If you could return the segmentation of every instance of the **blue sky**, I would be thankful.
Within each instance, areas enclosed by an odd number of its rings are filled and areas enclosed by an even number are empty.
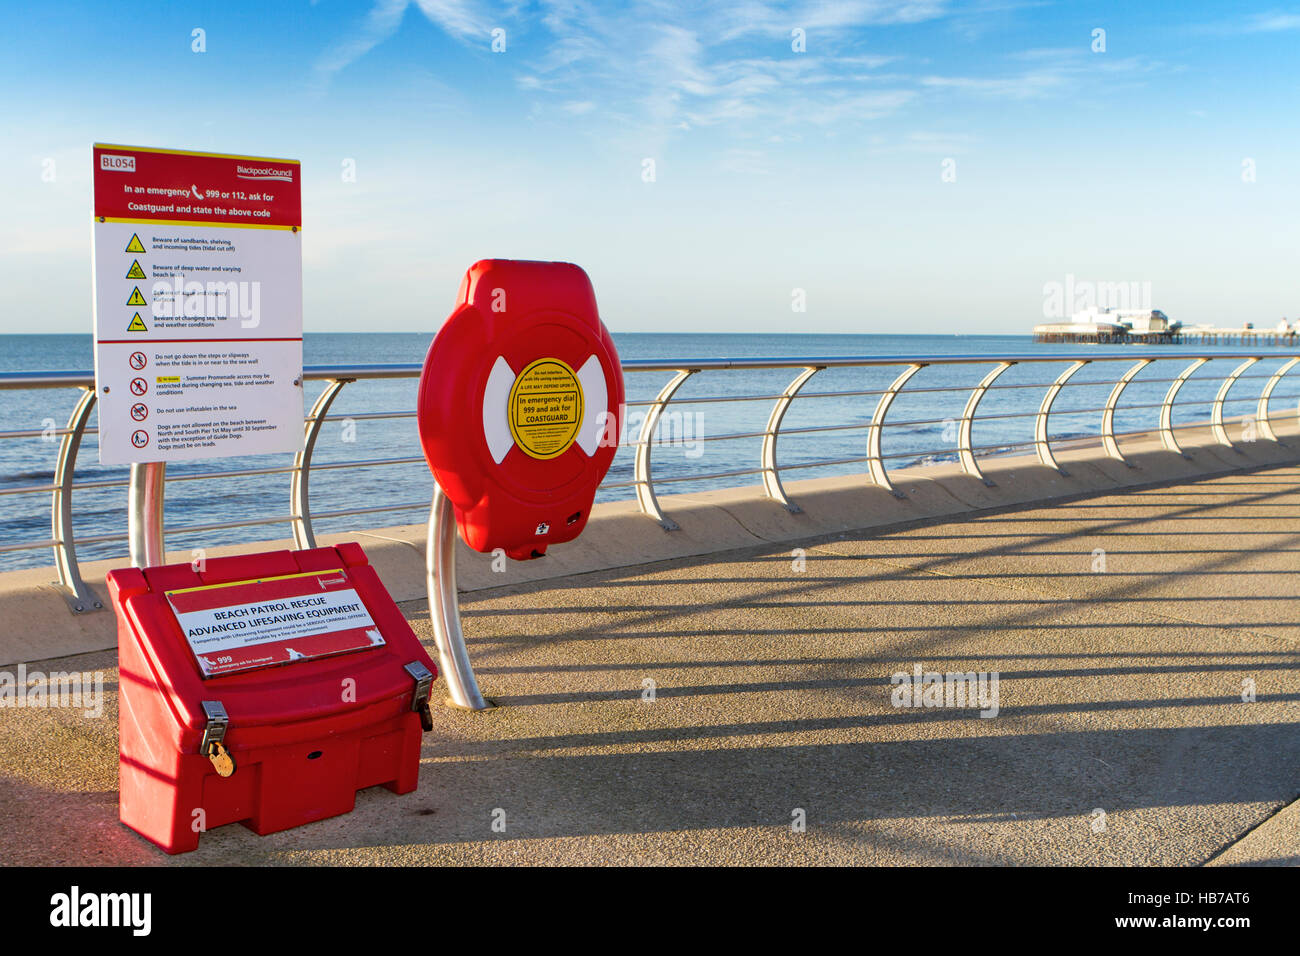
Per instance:
[[[1047,282],[1150,282],[1153,305],[1186,322],[1269,325],[1300,316],[1300,111],[1300,5],[894,0],[818,3],[480,3],[460,0],[86,4],[5,2],[0,9],[0,286],[7,292],[0,331],[90,331],[90,144],[97,141],[300,158],[304,169],[304,278],[307,330],[434,330],[448,311],[464,268],[482,256],[571,259],[591,273],[605,320],[615,331],[1021,332],[1041,320]],[[192,51],[194,29],[205,30],[206,52]],[[794,289],[804,290],[807,312],[792,311]],[[491,50],[495,29],[505,30],[505,52]],[[792,50],[794,29],[804,31],[806,51]]]

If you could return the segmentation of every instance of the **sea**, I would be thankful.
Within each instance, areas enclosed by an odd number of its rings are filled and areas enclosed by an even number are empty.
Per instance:
[[[966,356],[984,359],[968,365],[927,365],[913,377],[890,409],[881,444],[888,469],[956,459],[956,426],[970,391],[1003,355],[1087,353],[1099,360],[1080,370],[1057,397],[1050,420],[1053,440],[1099,435],[1102,409],[1114,379],[1130,366],[1139,357],[1157,358],[1128,385],[1115,418],[1116,432],[1155,428],[1168,381],[1184,369],[1195,346],[1037,345],[1029,335],[880,335],[615,333],[621,358],[662,360],[782,358],[801,361],[829,357],[887,357]],[[774,401],[799,369],[701,371],[684,384],[666,413],[651,458],[659,496],[762,483],[760,475],[707,476],[759,468],[761,437]],[[841,474],[866,473],[863,461],[823,464],[866,456],[867,430],[879,396],[842,394],[883,390],[902,368],[826,368],[808,383],[785,415],[777,451],[780,466],[807,465],[782,473],[783,482]],[[64,425],[78,396],[75,389],[0,390],[0,432],[41,430],[42,437],[0,438],[0,547],[51,538],[50,493],[2,494],[6,490],[51,483],[59,444],[49,432]],[[169,551],[288,537],[289,475],[169,481],[165,513]],[[317,532],[360,530],[426,521],[433,485],[426,466],[417,464],[312,470],[311,505]],[[376,412],[411,412],[415,408],[416,378],[350,383],[338,396],[315,449],[314,464],[420,456],[415,418],[362,418]],[[1046,388],[1069,362],[1014,365],[996,383],[1038,386],[988,391],[981,403],[972,436],[979,455],[1024,452],[1033,439],[1034,417]],[[308,333],[303,341],[305,365],[421,363],[432,339],[432,333]],[[94,366],[90,335],[0,335],[0,371],[89,370]],[[77,490],[73,495],[77,539],[125,533],[127,488],[121,485]],[[1194,373],[1180,392],[1174,424],[1206,422],[1218,387],[1238,359],[1215,359]],[[1253,415],[1264,380],[1288,358],[1281,348],[1257,345],[1268,355],[1232,388],[1225,416]],[[172,463],[169,479],[222,471],[289,466],[291,454]],[[96,435],[88,434],[80,450],[76,472],[78,482],[124,481],[127,467],[99,465]],[[620,448],[597,501],[635,497],[632,487],[614,487],[633,478],[633,449]],[[669,372],[637,372],[626,375],[628,402],[651,400],[671,377]],[[0,551],[0,570],[52,565],[48,548]],[[1269,409],[1276,416],[1300,402],[1300,371],[1281,380]],[[78,543],[79,561],[125,555],[125,540]],[[187,528],[258,518],[283,519],[267,525],[189,532]],[[392,506],[394,511],[328,518],[327,513]],[[642,410],[632,406],[627,415],[633,440]],[[305,397],[308,408],[324,384],[308,382]],[[703,401],[722,397],[751,399],[733,402]]]

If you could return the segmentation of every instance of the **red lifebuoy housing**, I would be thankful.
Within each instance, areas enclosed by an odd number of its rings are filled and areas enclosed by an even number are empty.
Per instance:
[[[543,556],[548,545],[573,540],[585,527],[597,487],[610,467],[617,448],[624,389],[621,365],[611,337],[599,317],[590,279],[578,265],[560,262],[481,260],[470,267],[460,287],[456,307],[441,328],[427,353],[420,382],[417,417],[423,452],[436,481],[453,504],[462,538],[474,549],[486,553],[498,548],[519,560]]]

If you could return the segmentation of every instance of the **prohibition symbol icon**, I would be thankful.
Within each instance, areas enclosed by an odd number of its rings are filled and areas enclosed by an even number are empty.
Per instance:
[[[137,351],[131,354],[129,358],[130,367],[136,370],[142,370],[147,364],[147,359],[144,353]]]
[[[130,407],[130,414],[133,419],[137,421],[143,421],[148,417],[149,411],[147,406],[142,403],[136,403]]]
[[[147,392],[148,388],[147,382],[142,378],[136,378],[131,381],[130,386],[131,391],[136,395],[143,395]]]
[[[131,440],[133,445],[137,448],[143,448],[148,445],[149,441],[148,433],[142,430],[136,430],[132,435]]]

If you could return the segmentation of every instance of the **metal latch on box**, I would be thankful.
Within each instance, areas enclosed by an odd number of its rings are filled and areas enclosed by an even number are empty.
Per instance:
[[[405,665],[405,670],[415,681],[415,689],[413,695],[411,709],[419,713],[422,729],[426,732],[432,730],[433,725],[429,702],[429,696],[433,679],[433,674],[426,666],[419,662],[412,662]]]
[[[229,717],[221,701],[202,701],[202,705],[207,721],[200,744],[200,753],[207,756],[220,776],[228,777],[234,774],[236,768],[234,759],[224,745],[224,737],[229,725]]]

